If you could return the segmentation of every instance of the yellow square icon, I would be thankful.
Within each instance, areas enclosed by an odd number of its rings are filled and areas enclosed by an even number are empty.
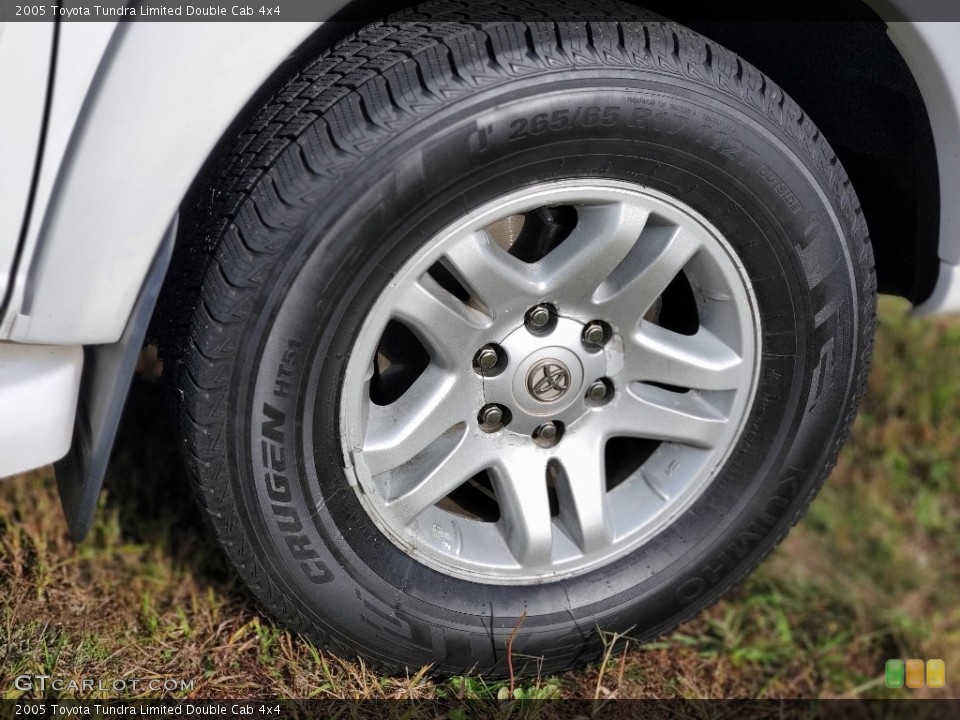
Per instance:
[[[922,688],[924,685],[924,661],[921,659],[908,659],[905,664],[906,666],[906,686],[909,688]]]
[[[939,659],[932,659],[927,661],[926,666],[926,683],[929,688],[942,688],[945,684],[945,664],[943,660]]]

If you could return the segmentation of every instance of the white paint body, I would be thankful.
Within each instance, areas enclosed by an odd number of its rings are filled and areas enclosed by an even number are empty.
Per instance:
[[[50,346],[15,344],[0,344],[0,475],[8,475],[32,469],[58,459],[67,453],[71,442],[83,361],[83,349],[79,346]]]
[[[0,103],[5,109],[0,115],[0,196],[0,298],[12,280],[11,275],[23,222],[26,215],[43,122],[53,43],[53,26],[42,23],[0,24]],[[15,107],[15,112],[8,111],[11,106]]]
[[[34,177],[52,55],[53,31],[50,23],[16,23],[0,27],[0,165],[0,297],[7,299],[0,320],[0,477],[56,460],[67,451],[77,399],[83,345],[108,344],[119,340],[166,228],[207,157],[232,121],[279,65],[319,27],[320,23],[82,23],[61,23],[44,150],[38,174]],[[960,23],[903,22],[890,24],[890,36],[915,75],[931,116],[939,163],[941,196],[940,277],[933,295],[917,312],[960,311]],[[328,18],[345,0],[327,0]],[[31,192],[34,204],[25,224]],[[906,0],[895,0],[908,13]]]

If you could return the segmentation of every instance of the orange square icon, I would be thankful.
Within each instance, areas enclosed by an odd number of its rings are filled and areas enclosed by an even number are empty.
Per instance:
[[[905,664],[906,666],[906,686],[909,688],[922,688],[924,685],[924,668],[925,662],[921,659],[908,659]]]
[[[926,666],[926,683],[929,688],[942,688],[945,684],[945,662],[941,659],[932,659],[927,661]]]

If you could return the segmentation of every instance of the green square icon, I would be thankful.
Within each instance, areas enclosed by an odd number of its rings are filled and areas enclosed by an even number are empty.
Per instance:
[[[888,688],[898,688],[903,687],[905,673],[903,660],[899,659],[891,659],[886,661],[885,668],[885,683]]]

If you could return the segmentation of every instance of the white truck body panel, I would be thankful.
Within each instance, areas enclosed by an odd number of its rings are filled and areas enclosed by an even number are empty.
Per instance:
[[[78,346],[61,347],[0,343],[0,477],[26,471],[58,459],[67,453],[71,443],[83,362],[83,348]]]
[[[54,29],[51,23],[0,23],[0,96],[4,110],[0,116],[0,208],[0,303],[10,282],[9,273],[14,263],[29,200],[42,130],[53,45]]]
[[[57,42],[58,46],[43,153],[40,163],[30,221],[26,231],[21,260],[11,280],[9,307],[21,307],[31,265],[29,259],[33,257],[43,225],[44,213],[54,195],[58,172],[69,148],[74,129],[82,112],[83,105],[117,23],[61,23]],[[20,27],[52,27],[51,23],[39,24],[20,23]],[[0,320],[0,337],[4,336],[2,329],[4,324]]]

